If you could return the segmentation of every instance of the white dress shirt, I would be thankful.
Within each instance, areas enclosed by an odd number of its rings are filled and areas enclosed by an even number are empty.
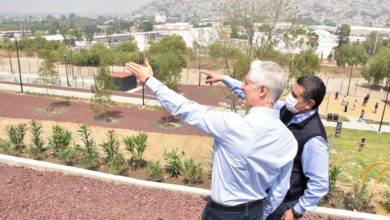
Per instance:
[[[305,143],[301,157],[302,169],[305,176],[308,177],[307,188],[299,199],[297,204],[293,207],[296,212],[302,214],[306,211],[315,209],[321,198],[329,192],[329,168],[328,143],[322,136],[317,136],[312,138]],[[245,98],[245,93],[239,88],[243,83],[230,77],[226,76],[224,80],[225,85],[235,93],[241,99]],[[318,109],[316,109],[300,114],[294,115],[288,124],[295,123],[300,123],[315,113]],[[282,101],[276,101],[274,108],[279,111],[286,103]]]
[[[152,91],[160,103],[174,115],[178,115],[187,123],[205,132],[214,138],[215,145],[212,175],[211,197],[214,202],[228,206],[233,206],[261,199],[266,198],[264,210],[265,215],[271,214],[282,201],[289,187],[289,182],[294,158],[297,152],[297,143],[293,135],[279,119],[279,110],[263,107],[252,107],[245,117],[233,112],[223,112],[211,110],[204,106],[190,100],[169,89],[155,78],[151,76],[146,84]]]

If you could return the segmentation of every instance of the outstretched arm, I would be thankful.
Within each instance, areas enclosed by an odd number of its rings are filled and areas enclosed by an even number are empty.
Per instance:
[[[201,73],[205,75],[206,75],[206,83],[211,83],[218,82],[222,81],[232,92],[236,94],[236,96],[240,98],[240,99],[244,99],[245,98],[245,94],[242,89],[241,91],[241,87],[243,84],[244,83],[240,81],[232,78],[228,76],[216,73],[212,71],[206,70],[202,70]]]

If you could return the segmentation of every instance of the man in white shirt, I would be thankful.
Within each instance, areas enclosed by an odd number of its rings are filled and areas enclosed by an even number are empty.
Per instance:
[[[205,207],[202,219],[261,219],[273,212],[282,201],[289,187],[289,181],[294,158],[297,152],[297,143],[293,135],[279,119],[279,112],[274,109],[274,104],[278,99],[283,91],[284,85],[284,72],[280,66],[273,62],[253,61],[250,69],[241,88],[245,94],[244,104],[250,107],[249,113],[243,117],[233,112],[223,112],[210,110],[206,107],[187,99],[166,87],[153,76],[153,71],[146,58],[144,66],[129,62],[127,67],[137,78],[140,82],[145,84],[154,94],[159,102],[174,115],[178,115],[187,123],[207,133],[214,138],[215,143],[211,190],[211,199]]]

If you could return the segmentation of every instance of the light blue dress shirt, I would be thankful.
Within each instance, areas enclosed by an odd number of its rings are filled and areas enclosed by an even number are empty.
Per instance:
[[[214,202],[228,206],[233,206],[265,198],[264,212],[266,216],[274,211],[282,201],[289,187],[289,182],[294,158],[297,152],[297,143],[293,135],[279,119],[279,110],[262,107],[252,107],[247,115],[243,117],[236,113],[215,111],[209,109],[184,97],[169,89],[155,78],[151,76],[146,84],[162,105],[174,115],[178,115],[187,123],[205,132],[213,137],[215,146],[213,164],[211,190],[211,197]]]
[[[299,198],[299,202],[294,206],[294,210],[298,213],[302,214],[306,211],[315,209],[318,203],[323,196],[326,195],[329,189],[329,173],[328,144],[324,138],[320,136],[317,136],[312,138],[305,143],[301,158],[302,167],[304,175],[309,178],[307,184],[307,188],[304,192],[304,195]],[[239,88],[243,83],[230,77],[226,76],[224,80],[225,85],[235,93],[241,99],[245,98],[245,93]],[[315,113],[318,110],[314,109],[314,110],[293,116],[289,123],[300,123]],[[279,110],[286,104],[282,101],[277,101],[274,106],[275,110]]]

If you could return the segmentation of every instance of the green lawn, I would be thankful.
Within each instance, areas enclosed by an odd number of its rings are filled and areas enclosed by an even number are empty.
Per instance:
[[[352,185],[355,181],[359,181],[365,168],[371,164],[377,162],[385,162],[390,163],[390,133],[380,133],[368,131],[354,130],[342,128],[340,137],[335,137],[334,141],[334,145],[329,155],[331,166],[339,166],[342,172],[339,177],[339,182],[344,185]],[[378,174],[386,166],[382,165],[371,169],[367,177],[366,183],[372,182],[368,186],[369,188],[374,187],[374,183]],[[389,186],[390,180],[390,169],[388,169],[382,176],[379,183]],[[329,145],[331,148],[332,138],[335,128],[326,127]],[[366,144],[364,149],[360,153],[358,150],[358,144],[363,137],[366,138]]]

